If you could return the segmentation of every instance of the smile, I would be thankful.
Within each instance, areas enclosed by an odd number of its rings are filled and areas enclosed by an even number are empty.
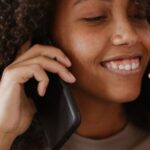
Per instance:
[[[135,57],[133,58],[128,58],[113,60],[107,61],[102,63],[102,66],[106,69],[112,72],[122,74],[129,74],[139,72],[141,67],[141,57]]]

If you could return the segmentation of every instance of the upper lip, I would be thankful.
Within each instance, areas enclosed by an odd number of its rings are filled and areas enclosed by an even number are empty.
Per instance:
[[[142,58],[143,54],[141,53],[137,53],[139,54],[125,54],[113,56],[108,57],[101,61],[103,62],[101,63],[106,62],[113,61],[125,59],[129,59],[138,58]]]

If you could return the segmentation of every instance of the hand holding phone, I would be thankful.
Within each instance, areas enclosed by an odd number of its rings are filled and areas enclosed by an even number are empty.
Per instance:
[[[60,149],[63,144],[67,141],[72,134],[73,134],[80,124],[80,114],[72,95],[66,83],[63,82],[56,74],[48,73],[51,82],[50,83],[47,89],[47,91],[44,97],[42,99],[35,91],[32,96],[34,100],[35,104],[37,108],[39,118],[41,125],[42,128],[46,137],[48,145],[49,145],[52,150],[56,150]],[[35,81],[31,81],[33,82],[31,87],[36,87],[36,85]]]
[[[63,145],[75,131],[78,127],[80,124],[80,120],[81,120],[79,111],[77,107],[74,99],[66,83],[59,78],[58,75],[48,72],[47,73],[47,74],[50,80],[50,84],[48,85],[46,93],[44,97],[40,97],[37,91],[37,87],[38,83],[33,79],[28,82],[25,86],[26,91],[27,95],[31,96],[33,99],[36,106],[39,119],[40,123],[45,135],[48,144],[52,150],[56,150],[60,149]],[[53,43],[48,40],[44,40],[43,44],[46,45],[53,45],[51,44]],[[39,41],[33,41],[33,44],[37,43]]]

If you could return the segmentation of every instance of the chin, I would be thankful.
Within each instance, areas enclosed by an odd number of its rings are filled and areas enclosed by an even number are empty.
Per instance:
[[[140,94],[141,89],[139,88],[135,88],[131,90],[129,89],[128,89],[121,91],[121,90],[112,94],[111,97],[111,101],[113,101],[119,103],[124,103],[133,101],[137,99]]]

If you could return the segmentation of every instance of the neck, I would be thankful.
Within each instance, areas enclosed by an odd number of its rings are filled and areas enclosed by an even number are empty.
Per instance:
[[[72,90],[72,92],[79,108],[81,115],[81,123],[78,129],[77,130],[77,134],[78,134],[85,137],[97,139],[105,138],[113,135],[123,129],[127,122],[126,116],[123,108],[122,104],[115,103],[102,100],[98,99],[91,98],[89,95],[87,97],[84,93],[83,95],[84,92],[79,94],[77,91]]]

